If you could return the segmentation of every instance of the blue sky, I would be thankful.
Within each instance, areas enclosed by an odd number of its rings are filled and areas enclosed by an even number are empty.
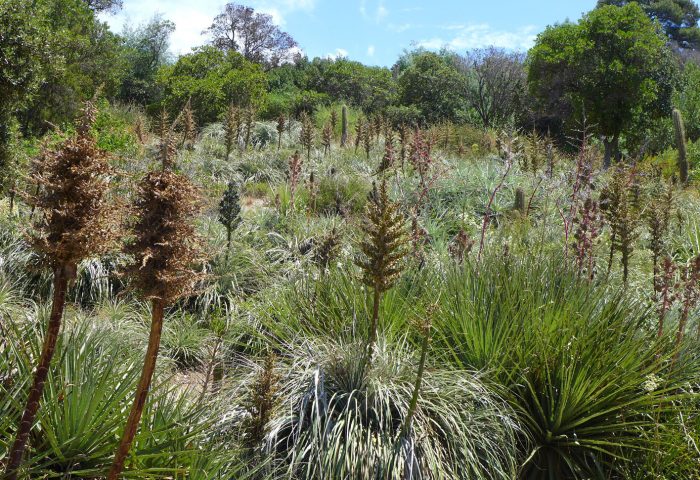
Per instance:
[[[595,6],[596,0],[437,0],[430,1],[400,0],[244,0],[238,2],[272,15],[278,25],[294,37],[309,57],[344,56],[369,64],[391,66],[404,49],[417,45],[432,49],[448,46],[457,51],[492,45],[524,51],[531,46],[536,34],[548,25],[568,19],[575,20]],[[208,41],[201,33],[225,4],[225,0],[124,0],[124,8],[118,15],[105,17],[115,31],[120,31],[125,23],[136,25],[148,20],[157,12],[176,23],[177,29],[172,38],[172,53],[181,54]]]

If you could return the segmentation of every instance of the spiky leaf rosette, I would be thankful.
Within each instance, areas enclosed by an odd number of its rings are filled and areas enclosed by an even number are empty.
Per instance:
[[[197,188],[184,176],[166,168],[162,171],[148,173],[138,186],[138,196],[134,209],[138,219],[134,229],[135,240],[127,247],[127,252],[134,256],[135,262],[127,271],[134,283],[134,287],[142,293],[145,298],[159,300],[167,304],[191,293],[202,274],[194,270],[192,266],[202,260],[201,248],[194,226],[194,219],[200,210],[199,193]]]
[[[367,207],[364,229],[366,233],[366,239],[359,245],[364,257],[357,262],[364,272],[363,280],[365,284],[377,288],[379,292],[385,292],[392,286],[399,276],[403,268],[402,261],[407,253],[406,246],[408,238],[405,226],[405,220],[399,209],[399,205],[389,198],[386,180],[383,179],[378,189],[375,184],[375,190]]]
[[[97,114],[93,103],[87,102],[77,129],[78,133],[65,141],[55,150],[45,152],[36,165],[35,182],[39,188],[37,194],[28,198],[29,203],[44,212],[43,219],[31,235],[31,240],[36,250],[42,253],[53,269],[62,266],[74,269],[80,261],[89,256],[104,254],[116,245],[119,234],[119,208],[115,208],[109,199],[111,169],[107,152],[99,148],[90,130]]]

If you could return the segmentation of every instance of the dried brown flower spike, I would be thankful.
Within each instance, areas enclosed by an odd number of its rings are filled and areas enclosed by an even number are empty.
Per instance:
[[[67,140],[54,151],[46,151],[37,165],[37,194],[29,198],[29,204],[43,211],[43,220],[31,236],[32,245],[42,256],[45,262],[53,271],[53,297],[51,313],[41,355],[27,402],[7,464],[5,478],[12,480],[16,478],[28,437],[37,413],[44,386],[60,329],[67,290],[70,281],[75,278],[78,263],[88,257],[105,253],[116,245],[119,234],[118,208],[114,208],[109,197],[109,176],[111,172],[108,153],[98,148],[91,131],[97,112],[93,102],[87,102],[77,128],[77,135]]]
[[[134,262],[127,271],[133,282],[133,287],[152,302],[152,320],[148,347],[134,402],[108,478],[116,480],[120,475],[138,427],[150,386],[157,359],[163,323],[164,308],[179,299],[192,293],[196,284],[203,276],[191,268],[203,259],[194,227],[194,218],[200,211],[199,192],[188,178],[171,170],[172,158],[165,158],[162,171],[149,172],[139,185],[135,209],[138,219],[133,229],[135,240],[126,250],[134,256]]]

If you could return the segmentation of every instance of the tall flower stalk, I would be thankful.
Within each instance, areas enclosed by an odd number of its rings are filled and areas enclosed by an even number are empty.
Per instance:
[[[88,257],[103,254],[115,246],[119,235],[117,209],[109,200],[109,184],[111,171],[108,153],[98,148],[91,131],[97,112],[93,102],[87,102],[75,136],[65,141],[56,151],[46,151],[37,167],[37,194],[29,199],[31,204],[43,212],[43,219],[31,238],[33,245],[53,272],[53,290],[52,307],[41,353],[27,400],[7,462],[5,479],[13,480],[17,477],[31,429],[34,424],[59,335],[69,283],[75,278],[79,262]]]
[[[201,260],[200,247],[193,225],[195,217],[200,210],[198,190],[184,175],[173,172],[173,160],[164,152],[162,170],[148,173],[138,186],[138,196],[135,204],[136,222],[133,229],[135,238],[126,251],[134,256],[134,262],[126,271],[132,280],[134,288],[145,298],[151,301],[151,326],[148,344],[141,375],[135,394],[135,398],[108,476],[108,480],[117,480],[122,471],[138,427],[150,388],[159,350],[165,308],[182,297],[190,294],[201,275],[192,269],[193,265]],[[172,143],[166,138],[161,142],[164,147]]]
[[[399,277],[404,267],[403,259],[407,253],[407,247],[408,237],[405,226],[405,220],[399,209],[399,205],[389,198],[387,183],[384,177],[378,189],[375,183],[371,201],[367,207],[364,229],[367,233],[367,238],[359,245],[364,256],[357,262],[364,274],[363,279],[364,283],[372,289],[373,295],[372,315],[367,337],[367,356],[371,360],[377,339],[379,312],[382,295],[392,287]]]

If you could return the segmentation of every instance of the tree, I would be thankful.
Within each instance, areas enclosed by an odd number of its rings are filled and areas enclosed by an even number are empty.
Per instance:
[[[180,57],[175,64],[161,68],[158,74],[158,83],[164,90],[164,103],[171,112],[176,112],[190,99],[194,115],[203,124],[218,121],[231,103],[241,107],[246,107],[260,104],[266,95],[267,83],[265,74],[260,66],[247,60],[240,54],[233,51],[224,52],[211,46],[205,46],[197,49],[191,53]]]
[[[700,138],[700,66],[693,62],[688,62],[685,66],[681,78],[680,86],[675,95],[674,102],[682,113],[685,119],[687,136],[689,141],[694,142]]]
[[[157,102],[161,94],[156,81],[157,72],[169,59],[168,51],[170,38],[175,29],[175,24],[159,15],[155,15],[150,21],[134,29],[126,27],[122,34],[124,41],[127,72],[121,85],[120,98],[124,102],[135,103],[145,106]]]
[[[405,106],[413,105],[420,109],[423,121],[429,123],[436,123],[442,120],[458,121],[462,118],[468,107],[464,95],[466,88],[466,78],[457,70],[453,54],[417,51],[409,55],[406,66],[400,74],[398,81],[399,103]]]
[[[213,23],[205,32],[212,36],[212,44],[222,50],[240,52],[247,60],[271,67],[275,67],[286,61],[290,61],[297,43],[288,33],[281,31],[274,23],[271,15],[255,12],[252,8],[228,2],[220,14],[215,17]]]
[[[605,6],[594,10],[580,20],[578,24],[568,23],[547,28],[538,38],[528,57],[528,82],[531,93],[538,99],[541,108],[554,111],[575,123],[584,119],[602,137],[605,147],[605,166],[609,165],[612,157],[618,154],[620,137],[639,117],[656,118],[669,115],[676,68],[663,36],[639,5],[632,3],[623,7]]]
[[[524,56],[519,53],[512,53],[494,47],[485,49],[475,50],[464,57],[459,57],[459,67],[467,78],[466,98],[472,108],[476,111],[485,127],[502,127],[519,112],[526,87],[526,73],[524,67]]]
[[[30,22],[42,23],[44,30],[42,38],[47,49],[41,53],[40,62],[34,66],[42,68],[44,77],[38,89],[18,116],[24,132],[31,131],[44,132],[48,127],[48,123],[61,124],[73,121],[84,99],[93,97],[98,90],[108,99],[114,98],[119,90],[125,66],[121,39],[111,31],[106,23],[102,22],[84,0],[37,0],[32,2],[19,2],[23,8],[30,8],[29,12],[23,11]]]
[[[37,92],[45,75],[45,64],[51,60],[47,26],[43,20],[43,10],[37,5],[27,5],[21,0],[9,0],[0,4],[0,24],[2,28],[0,35],[0,104],[0,172],[6,172],[12,162],[10,145],[12,134],[13,117],[18,109],[25,106],[33,95]],[[4,183],[0,177],[0,193],[4,192]]]
[[[643,9],[648,16],[660,23],[668,37],[674,41],[682,48],[697,49],[700,45],[700,30],[697,25],[700,18],[700,10],[694,0],[635,0]],[[612,5],[621,7],[629,4],[631,0],[598,0],[598,8],[608,5]]]
[[[119,11],[123,6],[123,0],[85,0],[85,1],[89,8],[98,13],[106,12],[111,13],[115,13]]]

